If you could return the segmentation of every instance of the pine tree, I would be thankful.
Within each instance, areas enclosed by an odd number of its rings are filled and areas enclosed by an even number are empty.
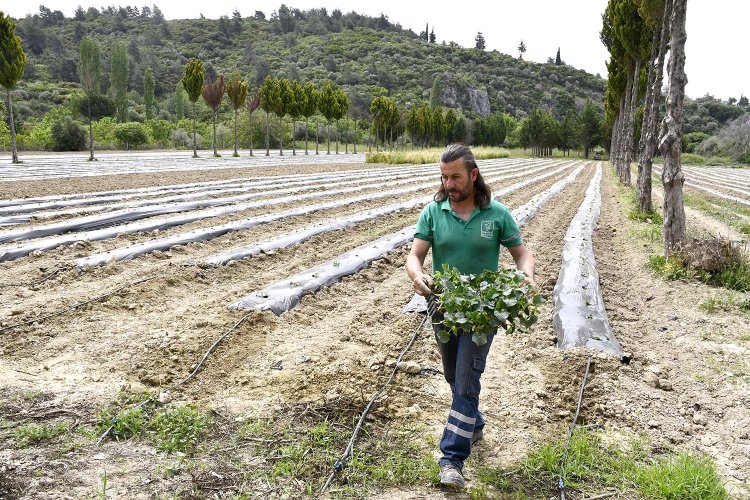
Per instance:
[[[558,48],[558,49],[555,60],[555,65],[562,65],[562,62],[560,52],[560,48]]]
[[[14,125],[12,98],[12,90],[20,79],[23,74],[26,61],[26,55],[21,46],[21,40],[14,32],[15,26],[10,17],[0,11],[0,83],[7,91],[7,98],[8,120],[10,128],[12,157],[12,163],[19,163],[16,142],[15,123]]]
[[[475,47],[476,49],[485,50],[486,46],[485,38],[484,37],[482,33],[483,32],[478,32],[475,38]]]
[[[523,60],[523,55],[527,50],[526,44],[525,44],[523,40],[521,40],[517,48],[519,52],[519,60]]]
[[[436,44],[436,36],[434,32],[434,26],[432,30],[430,33],[429,38],[429,42],[434,44],[435,42]]]

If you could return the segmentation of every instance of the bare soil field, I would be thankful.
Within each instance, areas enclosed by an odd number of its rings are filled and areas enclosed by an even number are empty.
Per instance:
[[[269,311],[231,311],[226,307],[249,293],[416,222],[421,207],[398,211],[348,228],[315,236],[300,244],[214,268],[196,264],[205,256],[398,200],[374,200],[292,217],[207,240],[83,270],[71,266],[73,259],[132,243],[314,202],[301,201],[193,223],[164,231],[129,234],[102,241],[85,241],[0,264],[0,498],[295,498],[316,496],[345,445],[361,410],[391,373],[391,367],[423,317],[401,311],[413,292],[404,270],[407,247],[391,253],[361,271],[304,298],[298,307],[277,317]],[[601,353],[557,349],[552,321],[552,293],[560,268],[564,235],[595,172],[591,161],[571,184],[522,229],[524,241],[535,254],[541,294],[546,299],[539,321],[528,334],[498,335],[487,360],[480,405],[488,421],[484,439],[475,449],[465,471],[470,484],[479,485],[479,470],[491,466],[513,469],[540,441],[563,438],[573,415],[588,354],[594,355],[579,422],[604,427],[609,440],[642,440],[650,454],[684,451],[712,458],[731,498],[750,498],[750,314],[739,307],[705,309],[706,301],[721,301],[728,291],[693,282],[666,281],[645,267],[649,254],[660,253],[659,242],[644,236],[643,224],[628,218],[629,206],[608,164],[601,183],[602,211],[593,242],[603,295],[613,333],[630,356],[628,365]],[[440,374],[440,360],[430,328],[425,326],[405,358],[413,369],[401,371],[366,421],[362,447],[354,454],[359,462],[341,473],[329,491],[333,498],[469,498],[469,493],[452,494],[431,483],[439,438],[450,403],[450,390]],[[261,176],[266,177],[372,169],[379,166],[358,164],[308,164],[0,182],[0,200]],[[176,408],[192,408],[208,422],[190,447],[169,449],[157,414]],[[107,431],[114,414],[143,402],[144,394],[154,396],[144,406],[142,430],[133,436]],[[569,169],[510,193],[501,201],[514,210],[570,173]],[[688,221],[694,228],[723,234],[721,223],[698,213]],[[525,493],[532,498],[549,498],[557,493],[553,484]],[[438,171],[435,165],[435,187],[401,195],[400,199],[431,195],[438,187]],[[231,332],[211,352],[195,375],[178,387],[225,332]],[[519,178],[494,182],[493,191],[512,185]],[[407,469],[415,475],[410,479],[396,473]],[[504,252],[502,265],[512,264]]]

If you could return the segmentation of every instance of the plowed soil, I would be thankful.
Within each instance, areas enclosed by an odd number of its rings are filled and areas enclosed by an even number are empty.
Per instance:
[[[110,293],[115,293],[57,316],[0,332],[0,412],[0,498],[82,498],[95,496],[104,467],[108,472],[111,498],[149,498],[194,490],[195,478],[186,473],[163,474],[168,459],[143,442],[88,444],[66,454],[53,447],[16,448],[11,430],[20,424],[65,415],[88,422],[121,391],[162,390],[187,376],[206,350],[247,312],[230,312],[226,306],[252,291],[415,222],[420,209],[405,210],[344,230],[317,236],[298,246],[208,270],[194,265],[200,257],[283,233],[317,221],[398,200],[385,200],[297,217],[199,243],[87,270],[64,269],[42,283],[34,284],[74,258],[153,237],[148,234],[128,235],[104,242],[84,243],[0,264],[0,329]],[[646,436],[652,446],[707,454],[713,458],[732,498],[750,496],[750,322],[747,313],[737,310],[706,313],[698,305],[724,292],[696,283],[667,282],[644,267],[649,254],[659,250],[639,236],[609,166],[604,164],[601,217],[594,241],[603,294],[613,333],[631,357],[629,365],[596,352],[581,414],[584,421],[603,425],[624,438]],[[396,358],[422,317],[400,312],[412,293],[404,268],[407,247],[373,263],[369,268],[313,295],[306,296],[299,307],[278,317],[269,312],[254,312],[218,346],[195,377],[180,388],[163,395],[167,400],[192,402],[232,419],[268,417],[280,406],[340,397],[369,398],[391,371],[381,362]],[[488,359],[480,405],[488,420],[485,437],[465,471],[470,481],[478,464],[514,464],[540,439],[563,436],[574,412],[588,351],[558,351],[552,321],[552,292],[560,267],[563,238],[595,170],[590,162],[578,177],[522,230],[525,242],[536,256],[537,281],[546,300],[539,323],[527,335],[497,336]],[[427,429],[423,440],[438,440],[447,414],[450,390],[439,374],[440,362],[434,339],[426,327],[406,357],[423,368],[417,376],[400,372],[377,414],[394,422],[417,422]],[[125,175],[96,178],[0,183],[0,199],[235,178],[259,173],[234,170],[204,172]],[[375,498],[454,498],[425,484],[413,489],[362,492]],[[502,201],[511,208],[518,207],[569,173],[564,173],[519,190]],[[369,167],[373,165],[268,167],[265,176]],[[198,223],[178,231],[227,222],[229,217],[210,223]],[[227,461],[239,460],[241,451],[227,451]],[[705,216],[691,220],[691,225],[711,222]],[[120,287],[148,278],[152,279],[117,291]],[[519,179],[493,185],[496,190]],[[651,373],[661,380],[654,388]],[[205,490],[194,495],[209,498]]]

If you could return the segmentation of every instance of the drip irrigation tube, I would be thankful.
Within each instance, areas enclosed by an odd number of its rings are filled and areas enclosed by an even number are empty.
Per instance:
[[[576,410],[573,420],[570,424],[567,439],[566,446],[560,461],[560,470],[558,484],[561,496],[561,500],[566,500],[565,486],[563,478],[564,474],[564,469],[570,449],[571,441],[577,422],[580,412],[584,395],[584,392],[587,380],[589,374],[592,357],[589,355],[585,371],[580,388],[578,398]]]
[[[435,301],[427,299],[430,306],[425,316],[415,330],[406,346],[401,352],[397,359],[389,377],[386,381],[370,400],[364,409],[354,429],[346,448],[340,458],[334,463],[332,471],[322,488],[320,494],[324,494],[330,486],[336,475],[343,470],[345,460],[352,454],[355,441],[366,417],[374,404],[391,384],[396,374],[399,364],[406,353],[413,345],[419,333],[429,317],[431,318],[435,310]]]

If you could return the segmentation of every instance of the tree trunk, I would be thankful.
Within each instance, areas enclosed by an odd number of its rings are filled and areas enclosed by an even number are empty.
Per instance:
[[[8,88],[7,91],[8,113],[9,117],[10,135],[11,141],[12,163],[15,164],[20,163],[18,156],[16,140],[16,135],[13,115],[12,102],[12,92],[10,88]]]
[[[270,156],[270,123],[269,112],[267,112],[266,115],[266,156]]]
[[[652,196],[652,162],[656,147],[659,102],[660,100],[664,61],[667,48],[667,41],[669,37],[669,24],[671,16],[672,0],[666,0],[662,21],[654,31],[654,40],[659,39],[659,44],[652,42],[656,51],[656,57],[653,53],[649,75],[653,69],[653,79],[649,78],[649,84],[643,120],[638,171],[638,185],[639,207],[642,213],[653,213]]]
[[[213,115],[213,141],[214,157],[218,157],[219,155],[217,151],[216,130],[216,118],[217,112],[218,111],[214,110]]]
[[[327,121],[327,154],[330,155],[330,121]]]
[[[279,119],[280,125],[280,129],[279,146],[280,156],[283,156],[283,117],[280,116]]]
[[[670,57],[668,65],[669,80],[666,101],[666,113],[661,125],[659,146],[664,162],[662,173],[662,181],[664,188],[663,218],[664,250],[665,257],[669,257],[685,238],[685,216],[682,191],[684,176],[681,170],[681,143],[683,119],[684,91],[687,80],[684,70],[686,33],[685,28],[686,6],[687,0],[674,0],[670,24],[671,37],[669,45],[670,49]]]
[[[337,133],[336,146],[335,154],[339,155],[339,146],[340,138],[339,125],[339,121],[337,118],[336,123],[336,129]]]
[[[254,156],[253,151],[253,139],[252,118],[252,113],[253,112],[249,113],[249,141],[250,157]]]
[[[305,133],[306,131],[305,138],[305,155],[308,155],[308,142],[309,124],[309,120],[307,116],[306,119],[306,126]]]
[[[637,101],[639,76],[641,64],[640,58],[635,62],[635,68],[633,74],[633,80],[630,100],[627,106],[624,141],[623,156],[623,171],[624,177],[623,181],[626,186],[631,186],[631,169],[632,153],[634,137],[634,132],[635,110]]]
[[[88,118],[90,146],[90,156],[89,161],[95,161],[94,152],[93,132],[92,123],[91,106],[91,102],[90,97],[87,101]]]
[[[319,153],[319,124],[316,118],[316,155],[320,154]]]
[[[193,137],[194,149],[194,153],[193,157],[196,158],[198,157],[197,152],[196,131],[196,102],[193,102]]]
[[[238,157],[239,155],[237,149],[237,117],[238,111],[239,110],[235,109],[234,116],[234,152],[233,157]]]
[[[378,148],[379,134],[379,123],[376,122],[376,129],[375,144],[376,152],[380,151],[379,150]]]
[[[354,146],[353,153],[357,155],[357,121],[355,118],[354,123],[354,135],[353,148]]]

